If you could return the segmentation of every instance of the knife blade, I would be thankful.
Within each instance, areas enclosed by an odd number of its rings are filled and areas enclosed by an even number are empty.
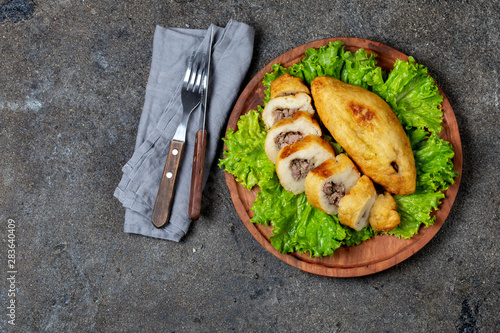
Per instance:
[[[208,58],[206,65],[206,79],[204,83],[205,87],[201,106],[202,110],[202,128],[196,133],[191,182],[189,207],[188,210],[188,215],[191,220],[198,220],[201,212],[201,205],[205,155],[208,134],[205,128],[207,112],[210,73],[211,69],[211,63],[213,36],[213,27],[211,27],[209,44],[207,48]]]

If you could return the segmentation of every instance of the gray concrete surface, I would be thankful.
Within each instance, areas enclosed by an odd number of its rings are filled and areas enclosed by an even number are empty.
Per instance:
[[[0,332],[337,332],[499,332],[499,155],[499,3],[495,1],[172,1],[135,1],[1,0],[0,5],[0,205],[1,236]],[[205,29],[211,22],[223,26],[231,19],[247,22],[256,30],[255,51],[246,83],[259,69],[281,53],[310,41],[328,37],[349,36],[377,40],[414,57],[428,68],[449,99],[458,119],[464,154],[464,170],[459,194],[444,227],[423,249],[401,264],[378,274],[360,278],[340,279],[311,275],[279,261],[254,240],[234,211],[222,171],[213,165],[204,197],[203,214],[180,244],[122,233],[124,210],[112,194],[121,176],[120,169],[132,153],[147,81],[155,25]],[[9,219],[16,222],[15,326],[9,325],[8,224]]]

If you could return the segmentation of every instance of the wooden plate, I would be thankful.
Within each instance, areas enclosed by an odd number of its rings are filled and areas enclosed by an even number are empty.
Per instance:
[[[250,218],[254,216],[251,208],[258,189],[249,191],[239,184],[232,175],[225,173],[225,178],[237,213],[254,238],[267,250],[282,261],[309,273],[333,277],[351,277],[362,276],[375,273],[391,267],[410,257],[431,240],[441,227],[450,211],[458,191],[461,177],[459,176],[448,190],[444,192],[446,196],[435,215],[436,219],[434,225],[427,228],[421,228],[418,234],[409,240],[386,235],[379,235],[354,247],[342,247],[336,250],[332,257],[310,258],[309,253],[300,253],[282,254],[271,245],[269,239],[272,235],[271,227],[251,223]],[[341,40],[345,45],[345,50],[354,52],[360,48],[364,49],[368,52],[377,54],[378,66],[387,71],[391,70],[396,59],[409,60],[406,55],[392,48],[380,43],[364,39],[354,38],[328,38],[308,43],[293,49],[279,56],[259,71],[246,87],[237,101],[230,117],[227,128],[237,129],[237,122],[240,116],[262,104],[265,88],[261,82],[265,73],[271,71],[271,66],[276,63],[281,63],[285,68],[302,60],[305,56],[304,51],[312,47],[318,48],[327,44],[331,41]],[[444,98],[442,105],[444,111],[443,128],[440,137],[450,142],[453,146],[455,154],[453,162],[457,171],[462,174],[462,149],[458,127],[454,113],[448,100],[440,88],[438,89]]]

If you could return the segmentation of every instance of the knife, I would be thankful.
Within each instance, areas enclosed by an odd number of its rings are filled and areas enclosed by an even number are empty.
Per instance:
[[[201,207],[202,191],[205,155],[208,134],[205,128],[208,99],[208,85],[210,77],[210,72],[213,35],[213,27],[211,27],[209,44],[207,52],[208,54],[208,60],[206,66],[206,82],[204,82],[205,87],[201,108],[202,106],[202,128],[196,133],[191,182],[189,207],[188,210],[188,215],[191,220],[196,220],[200,217]]]

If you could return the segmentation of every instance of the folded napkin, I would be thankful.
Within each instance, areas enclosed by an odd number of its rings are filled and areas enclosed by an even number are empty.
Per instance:
[[[189,58],[193,51],[199,49],[203,40],[210,37],[209,30],[166,28],[157,26],[154,36],[152,62],[146,90],[144,106],[138,127],[135,149],[132,157],[122,168],[123,176],[113,195],[126,207],[124,231],[151,237],[179,241],[187,232],[191,222],[188,216],[188,210],[195,135],[200,128],[201,108],[192,113],[188,125],[186,141],[178,173],[175,193],[170,220],[165,227],[158,229],[152,225],[151,216],[167,156],[169,146],[181,117],[182,107],[180,95],[182,82],[187,66]],[[209,170],[217,155],[216,149],[221,136],[224,132],[226,121],[236,99],[252,58],[254,34],[253,29],[246,24],[231,20],[224,28],[213,26],[214,31],[211,78],[210,77],[206,126],[208,134],[205,162],[205,171]],[[208,176],[208,172],[204,172],[203,188]]]

